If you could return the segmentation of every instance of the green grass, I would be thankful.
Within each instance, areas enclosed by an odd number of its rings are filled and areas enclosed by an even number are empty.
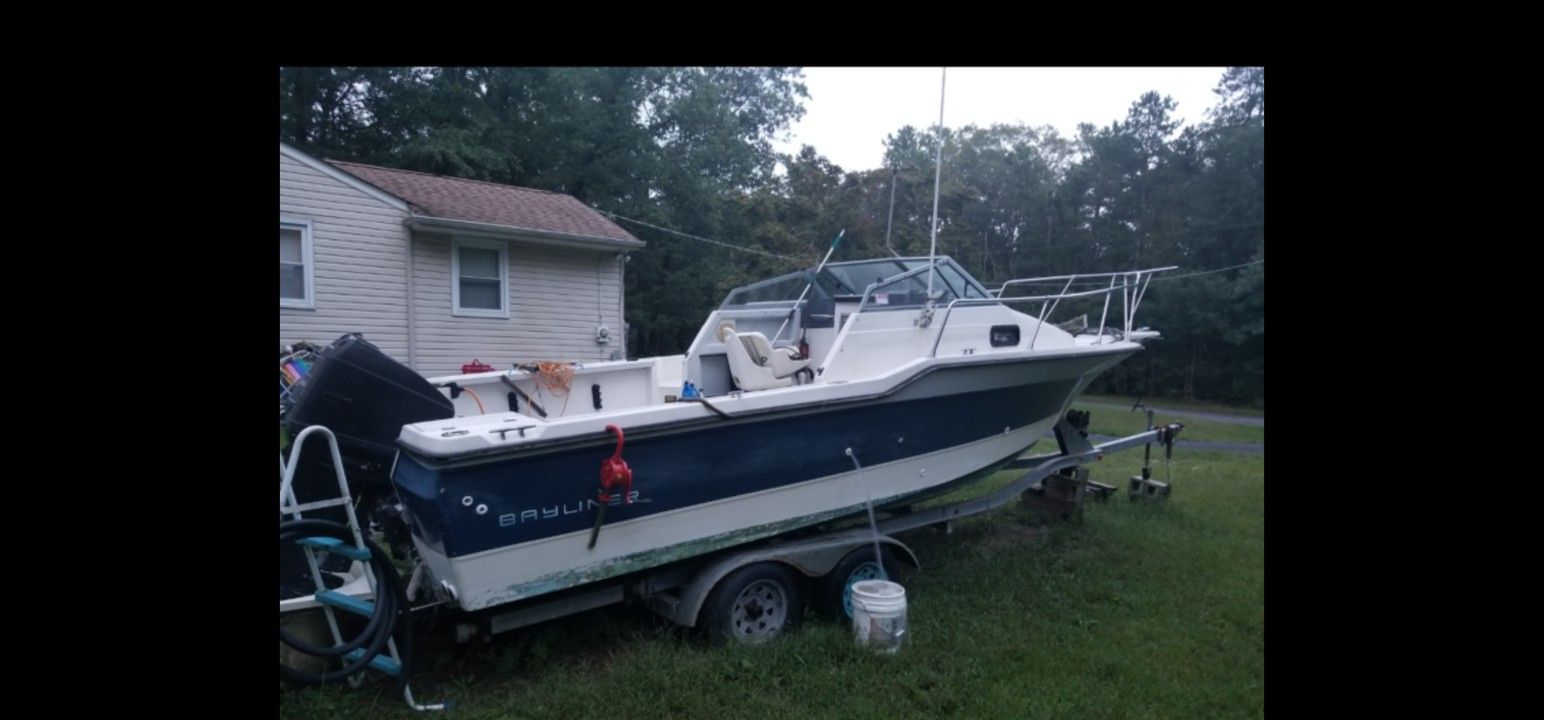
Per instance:
[[[1128,450],[1091,466],[1092,477],[1123,489],[1105,504],[1090,504],[1081,523],[1043,523],[1036,512],[1013,504],[959,524],[951,536],[924,529],[900,536],[918,553],[924,568],[901,578],[907,590],[912,642],[895,657],[874,656],[852,646],[846,626],[811,615],[795,633],[762,647],[716,647],[636,606],[590,612],[495,637],[486,644],[453,645],[448,626],[421,632],[421,674],[413,685],[420,701],[455,700],[455,718],[698,717],[792,718],[1025,717],[1114,718],[1263,717],[1264,693],[1264,457],[1177,452],[1173,464],[1173,498],[1165,504],[1128,503],[1124,480],[1140,468],[1141,452]],[[424,717],[406,709],[387,683],[372,679],[363,688],[281,689],[281,718]],[[1009,481],[1011,474],[1003,472],[970,489],[977,493]]]
[[[1195,440],[1264,443],[1264,427],[1239,425],[1174,415],[1160,411],[1154,411],[1154,424],[1160,426],[1172,422],[1178,422],[1185,426],[1179,436],[1180,440]],[[1141,432],[1146,428],[1146,413],[1129,411],[1129,402],[1122,408],[1105,407],[1092,404],[1091,398],[1083,398],[1074,404],[1074,408],[1091,412],[1090,433],[1121,437]],[[1049,447],[1037,446],[1037,452],[1047,452],[1056,450],[1052,441]]]

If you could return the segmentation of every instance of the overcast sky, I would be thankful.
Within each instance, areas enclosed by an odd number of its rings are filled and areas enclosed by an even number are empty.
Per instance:
[[[1021,123],[1033,126],[1051,125],[1068,137],[1074,137],[1078,123],[1087,122],[1102,127],[1124,118],[1131,104],[1143,93],[1152,89],[1177,101],[1176,115],[1186,124],[1200,122],[1217,97],[1212,93],[1225,68],[999,68],[955,67],[948,70],[943,124],[954,129],[968,124]],[[875,169],[882,164],[884,138],[906,124],[928,129],[938,121],[941,68],[804,68],[805,80],[810,97],[804,101],[806,113],[776,145],[778,152],[796,153],[802,144],[812,144],[819,153],[847,171]]]

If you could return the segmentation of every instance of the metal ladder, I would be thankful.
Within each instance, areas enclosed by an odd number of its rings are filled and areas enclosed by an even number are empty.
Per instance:
[[[344,641],[334,611],[341,610],[371,618],[375,610],[373,600],[376,596],[378,584],[370,565],[371,554],[364,542],[343,467],[340,451],[335,435],[326,426],[314,425],[303,429],[291,443],[289,464],[285,463],[282,452],[280,458],[281,481],[280,502],[281,520],[286,513],[298,521],[304,512],[336,507],[345,507],[349,527],[354,539],[354,545],[350,546],[334,538],[314,537],[300,540],[315,587],[314,600],[323,610],[335,644],[342,645]],[[304,442],[315,434],[322,434],[327,440],[338,482],[339,497],[301,504],[293,491],[293,478],[299,463]],[[317,557],[318,551],[341,556],[360,563],[369,588],[368,599],[361,599],[345,593],[327,589],[323,581]],[[394,637],[388,637],[386,651],[371,659],[368,666],[392,677],[401,677],[402,663]],[[448,709],[448,703],[421,705],[414,700],[409,684],[403,683],[404,699],[409,706],[419,711]],[[363,648],[343,655],[346,661],[356,662],[365,653]],[[352,683],[361,675],[350,677]]]

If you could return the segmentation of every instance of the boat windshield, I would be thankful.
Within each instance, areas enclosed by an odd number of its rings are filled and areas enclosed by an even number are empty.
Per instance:
[[[829,264],[821,270],[818,283],[805,297],[818,306],[829,306],[833,299],[858,299],[869,285],[908,271],[927,267],[928,258],[897,258]],[[802,270],[737,288],[730,293],[721,307],[792,307],[809,282],[811,271]],[[957,298],[990,298],[989,292],[948,258],[942,258],[938,265],[933,290],[941,294],[939,302],[947,303]],[[925,272],[876,290],[870,302],[875,305],[918,306],[925,304],[929,274]]]
[[[802,270],[737,288],[732,291],[723,303],[723,307],[738,306],[792,307],[809,282],[811,273],[807,270]]]
[[[908,271],[927,267],[927,258],[899,258],[886,260],[864,261],[829,265],[821,272],[820,283],[827,292],[834,296],[860,297],[869,285]],[[989,293],[981,285],[954,265],[952,260],[945,258],[937,265],[937,275],[933,282],[934,293],[942,293],[938,301],[946,303],[958,298],[989,298]],[[921,305],[925,303],[929,275],[925,272],[875,290],[871,302],[880,305]]]

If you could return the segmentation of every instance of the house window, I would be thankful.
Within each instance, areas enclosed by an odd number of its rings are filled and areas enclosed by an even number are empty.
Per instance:
[[[312,255],[312,234],[310,221],[306,220],[280,218],[280,307],[314,308],[314,297]]]
[[[507,243],[457,238],[454,243],[452,258],[453,314],[463,316],[508,318],[507,300],[508,292]]]

